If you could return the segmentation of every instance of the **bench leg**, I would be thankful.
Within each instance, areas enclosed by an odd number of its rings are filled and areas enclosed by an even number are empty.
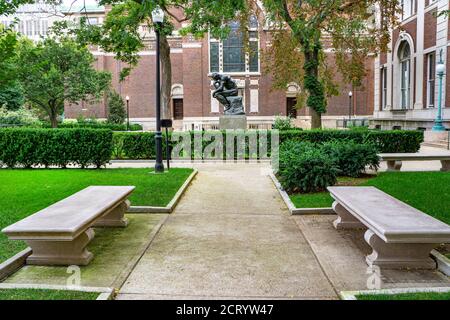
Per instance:
[[[86,249],[89,242],[93,239],[95,234],[92,228],[87,230],[72,241],[38,241],[30,240],[25,242],[32,248],[32,253],[26,260],[27,264],[32,265],[62,265],[66,266],[73,265],[87,265],[93,258],[93,254]]]
[[[129,200],[127,200],[121,203],[121,204],[99,219],[95,222],[94,227],[126,227],[128,224],[128,220],[124,217],[125,213],[130,209],[131,204]]]
[[[443,172],[449,172],[450,170],[450,161],[448,160],[441,160],[442,167],[441,170]]]
[[[402,166],[402,161],[390,160],[391,161],[387,161],[387,167],[388,167],[387,171],[400,171]]]
[[[430,252],[439,244],[407,244],[387,243],[370,230],[367,230],[364,237],[367,243],[372,247],[373,252],[365,258],[369,266],[379,266],[380,268],[391,269],[436,269],[436,263],[430,256]]]
[[[334,227],[339,230],[342,229],[364,229],[366,228],[364,224],[363,224],[357,219],[349,212],[342,205],[336,201],[333,204],[333,208],[334,212],[338,215],[338,219],[333,222]]]

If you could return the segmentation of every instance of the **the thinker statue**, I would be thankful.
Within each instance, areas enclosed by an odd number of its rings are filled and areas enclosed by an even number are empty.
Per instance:
[[[224,107],[224,115],[245,115],[242,99],[243,98],[238,96],[238,88],[236,83],[231,77],[217,73],[213,73],[211,76],[214,82],[214,86],[216,89],[213,93],[213,98],[217,99]]]

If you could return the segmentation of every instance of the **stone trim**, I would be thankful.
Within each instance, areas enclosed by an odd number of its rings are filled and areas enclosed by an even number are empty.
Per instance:
[[[26,263],[26,259],[32,254],[32,252],[31,248],[27,248],[0,264],[0,281],[7,278],[21,268]]]
[[[445,256],[441,254],[437,251],[436,250],[432,250],[431,252],[431,256],[436,262],[438,266],[438,270],[447,276],[449,276],[450,278],[450,259]]]

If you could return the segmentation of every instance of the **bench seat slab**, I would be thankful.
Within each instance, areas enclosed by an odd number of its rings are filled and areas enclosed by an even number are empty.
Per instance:
[[[369,266],[377,266],[386,269],[429,269],[431,270],[436,269],[436,263],[430,256],[430,251],[440,244],[433,244],[427,243],[423,244],[405,243],[387,243],[370,230],[367,230],[364,236],[366,242],[370,245],[373,250],[371,254],[366,257],[366,261]]]
[[[362,223],[356,218],[344,207],[339,203],[336,200],[333,204],[333,208],[334,212],[338,215],[338,217],[333,223],[334,227],[338,230],[347,229],[366,229],[365,225]]]
[[[71,241],[59,241],[57,240],[43,241],[26,240],[26,242],[32,249],[32,254],[27,258],[26,263],[30,265],[45,265],[49,266],[56,265],[61,265],[65,266],[74,265],[88,265],[93,258],[93,254],[86,249],[86,247],[93,238],[95,234],[93,229],[90,228]]]
[[[120,204],[115,208],[103,216],[94,223],[93,227],[126,227],[128,224],[128,220],[124,217],[125,213],[130,209],[131,203],[128,199]]]

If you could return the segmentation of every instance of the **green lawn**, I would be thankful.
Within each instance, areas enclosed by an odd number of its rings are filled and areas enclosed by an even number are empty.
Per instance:
[[[358,295],[355,297],[359,300],[450,300],[450,292],[441,293],[431,292],[424,292],[420,293],[412,293],[394,294],[388,295],[390,294],[380,294],[362,295]]]
[[[373,178],[355,179],[345,178],[339,179],[339,185],[350,185],[373,186],[418,209],[450,225],[450,173],[446,172],[396,172],[394,173],[381,173],[377,176]],[[327,192],[314,194],[299,194],[289,196],[297,208],[312,208],[331,207],[333,200]]]
[[[86,292],[73,291],[65,290],[55,290],[33,289],[0,289],[0,300],[96,300],[100,293]]]
[[[132,205],[145,206],[166,206],[171,200],[184,182],[192,172],[192,169],[171,169],[169,173],[158,175],[151,173],[152,169],[114,169],[92,170],[68,169],[17,170],[3,169],[0,172],[0,230],[17,221],[75,193],[91,185],[134,185],[136,189],[130,198]],[[0,233],[0,263],[26,247],[22,241],[9,241],[6,236]]]

